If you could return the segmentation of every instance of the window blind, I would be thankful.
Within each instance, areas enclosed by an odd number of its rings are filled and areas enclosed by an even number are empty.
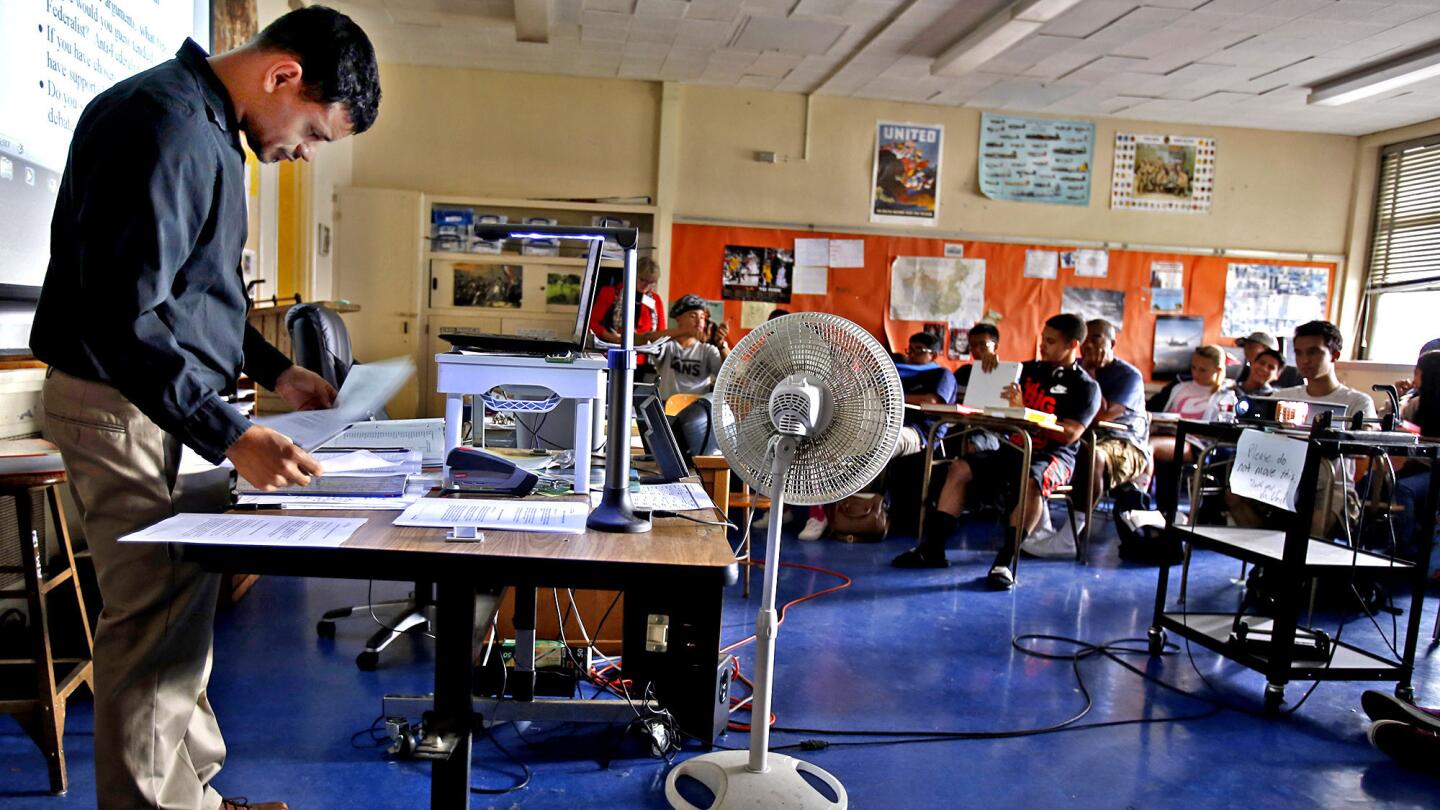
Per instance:
[[[1366,294],[1440,288],[1440,136],[1383,147],[1381,154],[1366,285]]]

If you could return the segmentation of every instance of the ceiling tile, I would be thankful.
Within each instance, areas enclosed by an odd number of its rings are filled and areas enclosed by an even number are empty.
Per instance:
[[[1115,22],[1138,7],[1137,3],[1120,0],[1090,0],[1081,3],[1048,23],[1041,29],[1041,33],[1049,35],[1076,37],[1087,37]]]
[[[731,44],[735,48],[758,51],[776,50],[789,53],[808,54],[825,54],[847,28],[844,24],[820,20],[780,19],[752,17],[745,19]]]
[[[757,59],[747,68],[747,73],[780,78],[784,77],[802,61],[802,57],[792,54],[787,54],[776,51],[762,52]]]
[[[734,20],[738,14],[740,6],[740,0],[691,0],[685,15],[688,19],[728,21]]]
[[[720,47],[731,38],[734,28],[732,23],[719,21],[684,19],[675,35],[675,45],[681,47],[691,47],[711,49]]]
[[[635,12],[637,16],[678,17],[683,17],[689,5],[685,0],[636,0]]]
[[[843,15],[846,9],[852,4],[853,0],[800,0],[792,12],[792,16],[808,16],[837,17]]]
[[[634,9],[636,0],[584,0],[584,9],[586,10],[616,13],[630,15]]]

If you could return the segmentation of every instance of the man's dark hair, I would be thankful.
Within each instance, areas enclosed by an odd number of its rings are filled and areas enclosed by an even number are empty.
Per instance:
[[[767,320],[771,320],[791,314],[790,311],[780,308],[776,308],[771,311],[767,317]]]
[[[1086,322],[1078,315],[1067,313],[1062,313],[1049,318],[1045,323],[1045,327],[1055,330],[1068,341],[1083,342],[1087,334]]]
[[[941,341],[939,337],[931,333],[922,331],[912,334],[909,339],[909,343],[915,344],[919,344],[932,352],[938,352],[941,345]]]
[[[284,51],[294,56],[303,69],[302,82],[306,97],[322,104],[340,103],[346,106],[354,134],[368,130],[376,118],[381,94],[377,62],[373,46],[364,31],[348,16],[325,6],[308,6],[283,15],[264,28],[251,43],[259,49]]]
[[[1327,321],[1315,320],[1296,326],[1294,337],[1320,337],[1324,339],[1324,344],[1331,352],[1333,359],[1339,360],[1343,346],[1343,337],[1340,331],[1334,324]]]
[[[989,323],[977,323],[969,329],[968,336],[973,336],[982,335],[987,336],[996,343],[997,347],[1000,340],[1000,333],[997,326]]]

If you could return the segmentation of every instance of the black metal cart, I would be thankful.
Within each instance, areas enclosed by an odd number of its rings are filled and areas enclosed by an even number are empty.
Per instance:
[[[1265,568],[1267,581],[1273,582],[1273,605],[1268,616],[1240,613],[1190,612],[1183,605],[1166,607],[1170,565],[1160,567],[1152,626],[1148,630],[1150,654],[1159,655],[1170,631],[1265,675],[1264,711],[1274,715],[1283,703],[1285,686],[1291,681],[1346,680],[1395,681],[1397,697],[1413,701],[1412,678],[1440,480],[1435,460],[1440,457],[1440,446],[1401,434],[1374,432],[1368,434],[1331,430],[1326,419],[1306,432],[1270,425],[1181,421],[1177,427],[1176,447],[1184,447],[1187,436],[1235,446],[1244,429],[1266,430],[1306,441],[1308,451],[1296,494],[1296,511],[1277,525],[1259,529],[1193,525],[1196,509],[1192,503],[1190,526],[1175,523],[1182,475],[1174,475],[1175,486],[1158,494],[1168,537],[1193,549],[1211,550]],[[1407,561],[1311,536],[1311,517],[1315,513],[1320,465],[1335,459],[1369,457],[1372,470],[1380,469],[1385,459],[1425,459],[1431,462],[1426,496],[1417,504],[1414,522],[1420,551],[1416,560]],[[1371,651],[1299,624],[1299,616],[1308,588],[1315,576],[1352,570],[1371,573],[1398,572],[1411,591],[1405,633],[1398,661],[1390,650]]]

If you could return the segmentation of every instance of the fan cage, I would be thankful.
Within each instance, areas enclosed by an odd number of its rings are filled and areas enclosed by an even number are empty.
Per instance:
[[[817,437],[802,439],[785,485],[784,500],[797,505],[829,504],[858,491],[877,477],[891,458],[903,420],[903,392],[896,368],[881,344],[857,324],[827,313],[796,313],[763,323],[739,342],[720,369],[714,392],[715,432],[722,453],[736,474],[760,493],[769,493],[772,485],[768,446],[779,432],[770,419],[770,396],[779,383],[793,374],[803,372],[829,389],[834,410],[828,427]]]

